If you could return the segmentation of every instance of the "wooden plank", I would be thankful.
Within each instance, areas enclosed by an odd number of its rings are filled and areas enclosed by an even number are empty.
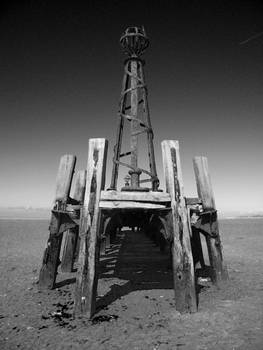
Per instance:
[[[38,285],[39,289],[53,289],[55,285],[59,260],[62,238],[62,233],[59,233],[60,221],[60,217],[52,213],[49,229],[50,233],[46,247],[44,253],[42,265],[39,276],[39,283]]]
[[[109,216],[103,215],[103,213],[101,213],[100,220],[100,228],[101,232],[100,237],[100,255],[102,254],[106,254],[106,229],[111,219],[111,217]]]
[[[186,205],[195,205],[202,204],[202,202],[200,198],[192,198],[186,197],[185,199]]]
[[[214,195],[211,180],[208,167],[208,162],[206,157],[195,157],[193,161],[197,187],[198,195],[201,198],[204,211],[214,211],[214,215],[211,215],[211,220],[209,224],[210,236],[206,234],[206,240],[208,252],[212,273],[211,277],[213,282],[217,284],[224,280],[228,278],[227,268],[225,264],[223,259],[222,246],[219,231],[218,221],[217,216]],[[211,238],[212,235],[216,238]]]
[[[100,217],[99,203],[101,190],[104,189],[105,181],[107,146],[108,142],[104,139],[89,139],[89,146],[87,170],[87,175],[85,195],[83,208],[81,216],[80,227],[80,249],[78,263],[78,270],[76,278],[74,313],[76,315],[84,315],[90,318],[94,314],[96,307],[96,298],[98,274],[97,268],[99,257],[99,240],[98,240],[100,224]]]
[[[101,200],[104,201],[135,201],[140,202],[166,203],[170,203],[171,201],[171,197],[168,193],[162,192],[141,192],[109,191],[102,191],[101,194]]]
[[[61,157],[60,162],[59,168],[56,180],[56,188],[55,201],[65,201],[69,196],[72,180],[73,175],[76,162],[76,156],[70,155],[65,155]]]
[[[106,253],[106,238],[105,236],[101,239],[100,244],[100,255],[105,255]]]
[[[172,247],[173,267],[174,285],[176,309],[180,312],[195,312],[197,309],[194,268],[191,246],[190,239],[190,226],[188,222],[188,215],[185,202],[181,168],[179,150],[179,141],[167,140],[162,142],[162,153],[165,179],[167,192],[171,195],[171,221],[173,232],[173,242]]]
[[[197,188],[198,196],[201,198],[203,206],[205,210],[211,210],[215,209],[215,204],[214,197],[211,180],[209,172],[207,158],[205,157],[194,157],[193,162]]]
[[[196,227],[192,226],[192,241],[191,239],[192,245],[192,250],[194,262],[195,265],[198,262],[200,262],[201,268],[205,269],[205,263],[203,253],[202,245],[199,231]]]
[[[77,243],[79,230],[78,226],[74,228],[70,229],[66,233],[66,234],[61,264],[61,272],[72,272],[76,253]],[[86,181],[86,170],[79,170],[76,175],[76,180],[73,198],[80,203],[83,203],[85,191]]]
[[[83,203],[84,199],[86,182],[86,170],[79,170],[77,173],[76,177],[76,181],[75,186],[73,198],[78,201],[78,202]]]
[[[166,208],[166,206],[161,204],[149,203],[144,202],[126,201],[100,201],[99,206],[102,209],[130,209],[136,208],[139,209],[162,209]]]
[[[46,248],[45,248],[42,266],[40,271],[39,280],[39,289],[50,289],[54,288],[59,262],[59,258],[63,233],[60,230],[60,224],[61,218],[58,213],[52,212],[50,224],[49,229],[50,232]],[[75,166],[76,162],[76,157],[71,155],[65,155],[61,157],[56,183],[55,201],[61,201],[65,204],[69,195]]]
[[[110,235],[106,235],[105,240],[105,246],[106,244],[105,248],[106,250],[110,248],[111,244],[110,239]]]

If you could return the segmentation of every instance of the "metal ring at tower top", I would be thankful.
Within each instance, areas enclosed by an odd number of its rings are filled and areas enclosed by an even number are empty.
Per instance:
[[[145,30],[143,26],[139,27],[128,27],[123,34],[120,39],[120,43],[125,53],[131,57],[138,57],[142,55],[149,45],[149,40],[146,34]]]

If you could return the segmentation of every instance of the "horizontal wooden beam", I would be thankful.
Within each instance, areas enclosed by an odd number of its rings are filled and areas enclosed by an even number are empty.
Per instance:
[[[162,209],[166,208],[166,206],[162,204],[150,203],[134,201],[120,201],[116,200],[112,201],[107,201],[101,200],[99,204],[99,208],[104,209]]]
[[[138,202],[157,203],[167,203],[171,202],[171,198],[169,194],[164,192],[152,192],[154,191],[146,192],[130,192],[110,190],[111,191],[101,191],[101,195],[100,199],[103,201],[134,201]]]
[[[185,197],[186,205],[195,205],[202,204],[202,200],[199,198],[189,198]]]

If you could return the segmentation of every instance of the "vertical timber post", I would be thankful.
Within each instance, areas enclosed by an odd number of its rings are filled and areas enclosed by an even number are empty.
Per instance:
[[[171,195],[171,221],[173,232],[172,254],[175,297],[176,309],[180,312],[197,312],[197,305],[195,285],[195,279],[193,259],[190,240],[190,230],[188,222],[188,215],[183,190],[183,185],[179,151],[179,141],[167,140],[162,142],[162,153],[165,179],[166,183],[166,191]]]
[[[61,272],[72,272],[74,263],[77,244],[79,233],[79,229],[77,225],[76,227],[69,229],[66,233],[65,241],[64,246],[61,264]],[[83,204],[84,196],[85,192],[86,178],[86,170],[79,170],[76,175],[76,180],[73,198],[76,201],[80,204]]]
[[[40,271],[39,280],[39,288],[44,289],[50,289],[54,288],[59,262],[59,258],[63,233],[64,232],[60,232],[60,214],[52,210],[51,219],[49,228],[50,234],[48,239],[47,246],[44,252],[43,263]],[[76,157],[71,155],[65,155],[61,157],[56,183],[55,208],[61,206],[65,206],[69,197],[73,175],[75,167],[76,161]]]
[[[197,187],[198,195],[201,200],[204,211],[210,211],[209,233],[206,237],[208,252],[211,268],[212,276],[211,276],[213,283],[217,284],[217,283],[228,278],[227,268],[224,264],[223,258],[221,241],[219,231],[217,215],[214,197],[211,180],[208,167],[208,162],[206,157],[194,157],[193,161]]]
[[[85,195],[83,208],[81,216],[79,232],[80,236],[80,249],[78,263],[78,270],[76,280],[74,314],[77,315],[82,315],[91,318],[95,311],[96,307],[96,299],[98,275],[99,249],[99,237],[100,219],[99,205],[100,193],[104,188],[105,180],[107,149],[108,142],[104,139],[89,139],[89,148],[87,170],[87,175]]]

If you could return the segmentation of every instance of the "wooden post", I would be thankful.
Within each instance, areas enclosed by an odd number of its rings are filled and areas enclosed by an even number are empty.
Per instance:
[[[61,157],[59,168],[56,180],[56,190],[55,201],[61,201],[63,202],[67,200],[69,196],[72,182],[73,175],[76,163],[76,156],[70,155],[65,155]]]
[[[40,271],[39,280],[39,287],[43,289],[46,288],[51,289],[54,287],[57,273],[57,269],[59,264],[59,258],[62,238],[63,232],[60,232],[60,222],[61,218],[58,212],[52,211],[50,225],[49,229],[50,233],[47,244],[47,246],[44,252],[43,263]],[[65,205],[69,196],[72,180],[73,175],[76,162],[76,157],[71,155],[65,155],[61,157],[56,183],[55,208]]]
[[[106,242],[105,243],[106,247],[105,247],[107,252],[108,248],[109,250],[111,245],[110,238],[110,234],[109,234],[105,236],[107,237],[105,238]]]
[[[61,264],[61,272],[72,272],[74,263],[77,244],[78,237],[79,233],[79,229],[77,225],[75,228],[69,229],[66,233],[65,241],[64,246]],[[74,192],[73,199],[82,205],[84,199],[86,180],[86,170],[81,170],[77,172]]]
[[[96,305],[97,281],[98,280],[97,271],[99,259],[99,240],[98,240],[100,224],[100,218],[99,203],[101,190],[104,189],[106,165],[107,145],[107,140],[103,139],[89,139],[89,148],[87,170],[87,176],[84,203],[80,223],[80,248],[78,264],[78,270],[76,280],[74,315],[84,315],[91,318],[95,311]]]
[[[194,266],[198,261],[200,264],[202,269],[206,268],[205,267],[205,263],[204,259],[202,246],[200,234],[199,230],[195,227],[193,226],[191,227],[192,235],[192,240],[191,238],[192,246],[192,251],[194,263]]]
[[[106,232],[108,224],[111,219],[110,217],[105,215],[106,214],[101,213],[100,219],[101,217],[100,224],[100,229],[102,234],[100,234],[100,255],[105,255],[106,253]]]
[[[188,215],[183,190],[183,185],[179,151],[179,141],[167,140],[162,142],[162,153],[165,179],[166,181],[166,191],[171,195],[171,221],[173,233],[172,255],[173,259],[173,271],[176,309],[181,312],[196,312],[197,308],[194,268],[190,239],[190,230],[188,222]]]
[[[228,277],[227,269],[223,261],[222,248],[219,231],[218,222],[215,203],[211,180],[208,167],[208,162],[206,157],[195,157],[193,161],[197,187],[198,194],[199,198],[201,198],[204,211],[205,213],[207,211],[210,216],[209,221],[209,231],[206,236],[206,240],[208,249],[208,253],[211,267],[212,275],[211,277],[213,282],[216,284],[223,280],[227,279]]]

